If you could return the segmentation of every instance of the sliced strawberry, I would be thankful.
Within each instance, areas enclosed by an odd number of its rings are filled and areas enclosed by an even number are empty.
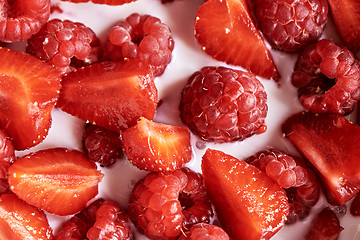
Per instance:
[[[343,229],[340,225],[339,219],[338,219],[336,215],[330,208],[326,207],[320,212],[314,220],[305,238],[305,240],[336,240]]]
[[[82,68],[70,73],[62,78],[62,88],[57,106],[68,113],[99,126],[118,132],[136,124],[137,120],[142,116],[151,119],[154,117],[157,101],[157,90],[155,86],[151,69],[147,63],[136,60],[128,60],[130,61],[112,62],[103,62]]]
[[[120,5],[136,1],[137,0],[61,0],[64,1],[69,1],[75,3],[88,2],[92,1],[91,2],[98,4],[116,5]]]
[[[195,26],[195,36],[205,52],[216,59],[230,64],[242,66],[253,73],[265,78],[271,78],[278,80],[280,76],[275,66],[271,55],[264,42],[264,41],[251,18],[246,0],[208,0],[199,7],[197,12]]]
[[[173,171],[181,167],[186,163],[190,161],[191,157],[190,132],[186,128],[154,122],[142,117],[141,117],[136,125],[123,131],[122,135],[124,151],[129,161],[140,169],[157,172],[168,171]]]
[[[354,52],[358,52],[360,49],[360,40],[359,42],[360,34],[360,0],[328,0],[333,19],[340,35],[344,41],[348,48]]]
[[[276,233],[284,224],[288,213],[289,207],[285,191],[265,174],[255,167],[237,159],[220,151],[208,149],[202,159],[202,170],[204,179],[210,198],[214,204],[217,215],[221,224],[232,239],[243,240],[268,239]]]
[[[13,144],[17,150],[23,150],[31,147],[41,142],[47,136],[51,121],[51,112],[59,95],[60,85],[60,77],[56,70],[50,65],[28,54],[11,50],[6,48],[0,48],[0,97],[0,127],[5,129],[11,138],[13,138]]]
[[[314,167],[317,171],[325,187],[325,192],[330,203],[336,205],[342,205],[353,197],[360,189],[360,127],[350,122],[341,116],[325,115],[319,115],[308,112],[304,112],[295,114],[285,121],[282,126],[282,130],[285,135]]]
[[[18,239],[37,240],[41,240],[52,239],[53,237],[52,229],[50,227],[48,221],[44,212],[28,204],[22,200],[12,193],[2,194],[0,197],[0,240],[13,240]]]
[[[103,174],[97,170],[96,164],[92,161],[88,159],[81,153],[77,151],[58,148],[53,149],[49,149],[30,154],[22,158],[17,159],[13,165],[9,169],[9,184],[12,191],[28,203],[39,208],[54,214],[63,215],[69,215],[74,214],[84,209],[88,201],[96,196],[98,192],[98,183],[102,180]]]
[[[356,216],[360,216],[360,192],[359,192],[352,201],[350,207],[350,211],[351,215]]]

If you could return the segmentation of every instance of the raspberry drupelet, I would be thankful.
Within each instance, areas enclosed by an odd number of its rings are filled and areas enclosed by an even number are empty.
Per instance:
[[[298,96],[302,105],[308,110],[315,113],[321,113],[342,115],[351,113],[360,97],[360,86],[359,82],[360,74],[359,63],[350,51],[337,45],[332,40],[324,39],[315,44],[312,44],[305,48],[303,52],[299,55],[291,80],[293,85],[298,88]]]
[[[179,240],[199,240],[197,239],[206,240],[228,240],[230,239],[227,233],[221,228],[215,225],[213,225],[201,223],[202,224],[196,224],[192,226],[189,230],[190,231],[182,232],[184,233],[180,236]]]
[[[121,21],[111,29],[108,36],[109,40],[106,46],[106,53],[109,58],[114,61],[120,61],[126,59],[138,58],[140,60],[148,62],[152,69],[154,76],[158,76],[162,74],[167,66],[170,62],[172,57],[171,55],[174,48],[174,41],[171,35],[171,32],[169,28],[157,18],[149,15],[142,15],[135,13],[129,16],[124,20]]]
[[[26,50],[30,54],[48,62],[56,68],[61,74],[65,74],[79,67],[88,65],[100,61],[102,57],[102,52],[99,41],[96,35],[92,30],[81,23],[68,20],[52,19],[43,26],[38,33],[28,40],[28,44]]]
[[[230,142],[244,139],[256,133],[264,124],[268,109],[267,104],[267,95],[263,85],[253,74],[224,67],[205,67],[194,73],[189,79],[182,93],[180,104],[180,112],[182,121],[189,127],[192,132],[207,141],[224,142]]]
[[[256,0],[254,5],[256,20],[257,18],[259,28],[272,46],[273,47],[288,52],[294,52],[299,50],[310,43],[317,41],[322,33],[327,21],[328,9],[328,4],[326,0],[315,0],[311,1],[303,0],[277,0]]]

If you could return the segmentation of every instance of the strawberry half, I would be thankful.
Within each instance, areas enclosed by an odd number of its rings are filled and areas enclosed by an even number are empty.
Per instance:
[[[52,230],[49,225],[46,216],[44,212],[28,204],[22,200],[12,193],[2,194],[0,197],[0,239],[3,240],[26,239],[29,240],[40,240],[53,239],[53,235]]]
[[[131,163],[140,169],[157,172],[168,171],[175,171],[191,160],[191,156],[190,133],[186,128],[154,122],[142,117],[135,126],[129,128],[122,132],[122,136],[124,151],[127,157]]]
[[[360,34],[360,0],[328,0],[330,7],[331,13],[337,29],[340,35],[349,49],[356,53],[360,50],[360,40],[359,42]]]
[[[277,81],[280,77],[275,66],[271,55],[265,44],[263,39],[254,24],[249,13],[249,9],[245,0],[208,0],[199,7],[197,12],[195,24],[195,36],[204,51],[211,56],[219,61],[223,61],[229,64],[238,65],[243,67],[255,74],[265,78],[272,78]]]
[[[150,66],[146,63],[138,60],[128,60],[130,61],[112,62],[103,62],[82,68],[70,73],[62,78],[62,88],[57,106],[68,113],[96,125],[118,132],[136,124],[137,120],[142,116],[151,119],[154,117],[157,101],[157,91]]]
[[[350,122],[343,117],[332,115],[319,115],[308,112],[302,112],[293,115],[284,122],[282,126],[282,130],[285,135],[293,144],[315,168],[324,185],[327,198],[330,203],[336,205],[342,205],[353,197],[360,189],[360,127]]]
[[[58,98],[60,87],[60,77],[56,70],[50,65],[28,54],[11,50],[6,48],[0,48],[0,105],[0,127],[5,129],[6,131],[13,140],[14,147],[18,150],[23,150],[36,145],[44,140],[48,133],[48,130],[51,124],[51,112]]]
[[[91,2],[98,4],[116,5],[120,5],[136,1],[137,0],[61,0],[64,1],[69,1],[74,3]]]
[[[265,174],[255,167],[237,159],[220,151],[208,149],[204,155],[202,161],[202,169],[204,181],[209,195],[221,224],[232,239],[243,240],[268,239],[281,229],[284,223],[288,214],[289,207],[285,191]]]
[[[98,192],[98,183],[102,180],[103,174],[97,170],[96,164],[77,151],[58,148],[39,151],[18,159],[15,162],[9,169],[9,181],[10,189],[23,200],[32,205],[53,214],[62,215],[70,215],[78,212],[85,208],[88,201],[96,196]]]

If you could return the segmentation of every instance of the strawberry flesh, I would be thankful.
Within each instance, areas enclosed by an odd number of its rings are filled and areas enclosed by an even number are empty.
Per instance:
[[[356,216],[360,216],[360,193],[358,193],[352,201],[350,207],[350,211],[351,215]]]
[[[204,155],[202,161],[202,169],[204,181],[209,194],[210,199],[214,205],[219,220],[221,224],[232,239],[243,240],[268,239],[281,229],[285,221],[288,214],[289,207],[285,191],[265,174],[255,167],[237,159],[220,151],[208,149]]]

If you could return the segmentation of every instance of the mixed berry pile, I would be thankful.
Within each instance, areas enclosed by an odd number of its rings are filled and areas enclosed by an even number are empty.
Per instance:
[[[342,221],[344,216],[357,218],[360,214],[360,121],[354,123],[349,120],[354,115],[360,116],[357,106],[360,99],[360,65],[357,54],[360,49],[360,3],[356,0],[341,2],[334,0],[209,0],[184,6],[193,8],[194,16],[191,23],[191,38],[196,46],[193,50],[213,58],[217,65],[205,65],[186,76],[170,95],[178,95],[178,100],[169,113],[176,115],[176,123],[156,120],[163,105],[170,104],[159,90],[160,82],[172,74],[177,60],[177,43],[192,45],[172,31],[167,22],[154,15],[135,12],[120,17],[100,33],[92,30],[86,23],[55,17],[53,10],[62,13],[62,2],[46,0],[13,0],[2,3],[0,25],[0,119],[0,238],[4,240],[16,239],[97,240],[131,240],[143,236],[148,239],[165,240],[251,240],[270,239],[286,226],[299,222],[309,222],[299,239],[336,239],[347,230]],[[244,158],[228,154],[222,146],[231,144],[241,152],[242,144],[269,131],[268,114],[272,111],[265,82],[279,85],[281,91],[286,83],[297,92],[297,100],[303,111],[290,113],[277,130],[284,144],[255,150]],[[46,144],[55,110],[82,123],[72,132],[79,141],[80,149]],[[69,0],[66,6],[86,6],[121,9],[132,4],[142,4],[140,0]],[[107,174],[126,165],[140,173],[133,182],[121,175],[117,175],[110,194],[99,194],[100,184],[108,184]],[[289,77],[282,76],[281,60],[271,57],[277,50],[284,56],[297,58]],[[175,18],[173,4],[184,4],[187,0],[153,0]],[[124,181],[131,189],[125,205],[112,197],[125,190],[118,188]],[[323,31],[332,20],[340,39],[329,39]],[[63,220],[58,228],[48,219],[50,215],[61,216]],[[23,51],[18,50],[18,44],[24,45]],[[202,169],[196,172],[193,163]]]

